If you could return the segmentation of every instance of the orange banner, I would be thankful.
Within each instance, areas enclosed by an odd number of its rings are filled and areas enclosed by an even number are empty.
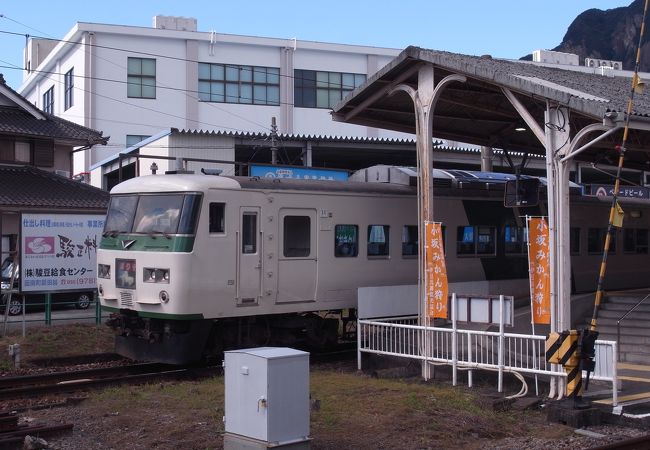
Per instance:
[[[448,312],[448,285],[444,255],[441,223],[425,222],[425,288],[427,303],[428,314],[430,318],[447,318]]]
[[[528,221],[528,231],[529,245],[528,252],[532,318],[534,324],[550,324],[551,317],[550,312],[550,271],[549,248],[549,230],[545,218],[530,218]]]

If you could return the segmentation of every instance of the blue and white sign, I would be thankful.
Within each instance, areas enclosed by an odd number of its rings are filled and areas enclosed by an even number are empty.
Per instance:
[[[631,198],[650,199],[650,189],[638,186],[620,186],[618,197],[623,198]],[[591,195],[600,196],[613,196],[614,185],[609,185],[591,184]]]
[[[265,178],[278,178],[293,179],[316,180],[344,181],[348,179],[348,172],[341,170],[333,170],[323,169],[305,168],[286,166],[260,166],[252,165],[250,168],[250,175]]]

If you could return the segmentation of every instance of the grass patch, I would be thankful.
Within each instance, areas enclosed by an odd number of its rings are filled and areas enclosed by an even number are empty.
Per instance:
[[[114,335],[111,329],[104,325],[70,324],[68,325],[44,326],[36,328],[30,328],[24,338],[20,332],[13,332],[4,337],[0,338],[0,370],[9,370],[13,368],[13,364],[7,350],[9,345],[19,343],[21,348],[21,360],[23,365],[28,366],[30,359],[36,359],[48,357],[58,357],[110,352],[114,350]]]

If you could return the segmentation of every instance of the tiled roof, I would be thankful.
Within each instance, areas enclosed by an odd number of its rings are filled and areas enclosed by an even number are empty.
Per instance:
[[[109,192],[45,171],[29,166],[0,166],[0,208],[31,209],[37,208],[52,209],[84,209],[95,210],[108,208]]]
[[[105,144],[108,138],[102,137],[102,133],[68,121],[52,115],[44,113],[46,120],[38,119],[26,111],[18,107],[6,106],[0,106],[0,134],[22,136],[47,139],[51,138],[57,142],[61,142],[76,146],[86,145]]]

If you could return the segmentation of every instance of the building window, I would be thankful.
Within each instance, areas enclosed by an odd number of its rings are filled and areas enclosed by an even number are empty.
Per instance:
[[[335,225],[335,257],[356,257],[358,254],[358,225]]]
[[[284,238],[283,255],[286,257],[309,257],[311,244],[311,220],[309,216],[285,216],[283,224],[283,234]]]
[[[343,98],[355,88],[363,83],[366,79],[366,74],[360,74],[316,71],[295,69],[294,74],[294,106],[299,107],[324,108],[332,108]]]
[[[74,94],[73,96],[74,88],[74,81],[73,68],[64,74],[64,110],[66,110],[73,106],[74,102]]]
[[[148,135],[126,135],[126,148],[129,148],[150,137],[152,137]]]
[[[519,227],[510,225],[506,225],[504,231],[504,250],[505,254],[524,254],[527,252],[528,234],[528,230],[524,227]]]
[[[130,98],[143,98],[154,99],[156,96],[156,60],[147,58],[137,58],[129,57],[127,65],[127,96]]]
[[[576,227],[572,227],[570,230],[570,250],[571,254],[576,255],[580,255],[580,228]]]
[[[276,106],[280,104],[280,68],[232,65],[228,64],[219,64],[199,63],[199,100],[209,102],[232,103],[264,105],[272,105]]]
[[[496,251],[495,241],[496,231],[496,227],[482,226],[461,226],[457,228],[457,255],[494,255]]]
[[[7,162],[12,162],[31,163],[31,144],[28,142],[23,142],[6,139],[0,139],[0,161]]]
[[[390,227],[387,225],[368,225],[367,257],[384,257],[389,256],[389,233]]]
[[[54,86],[51,87],[51,88],[46,91],[43,95],[43,111],[46,113],[50,114],[54,114]]]
[[[648,229],[624,229],[624,252],[629,253],[644,254],[648,253]]]
[[[209,233],[225,233],[225,203],[209,203]]]
[[[588,234],[587,239],[588,253],[595,254],[603,252],[604,248],[605,239],[607,232],[607,228],[588,228]],[[616,253],[616,229],[612,229],[612,234],[610,240],[609,253]]]

